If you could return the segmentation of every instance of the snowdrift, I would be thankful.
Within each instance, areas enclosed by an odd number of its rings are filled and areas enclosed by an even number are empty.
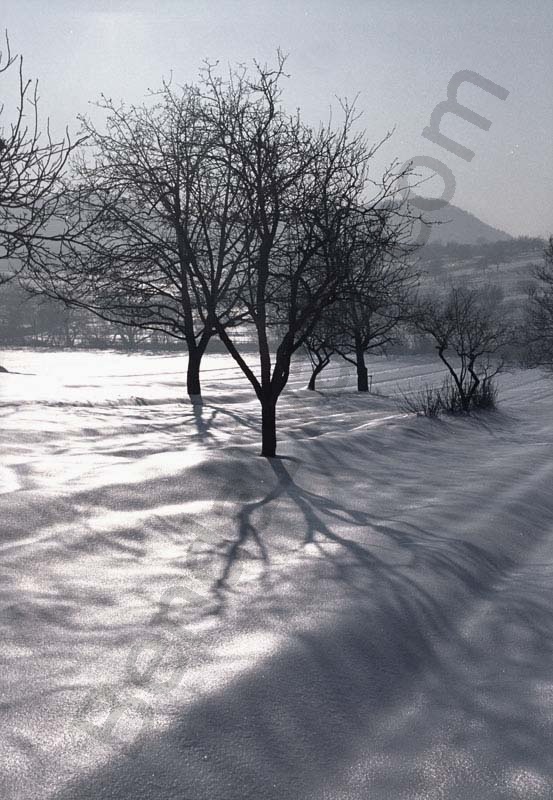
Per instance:
[[[505,376],[500,411],[470,419],[430,421],[402,414],[393,396],[407,382],[441,380],[432,360],[375,359],[373,383],[380,396],[359,397],[350,388],[350,376],[334,365],[315,394],[306,392],[301,364],[279,407],[281,457],[269,462],[258,457],[258,406],[228,360],[216,356],[207,364],[203,407],[182,402],[182,361],[180,357],[13,353],[3,359],[10,370],[35,374],[5,376],[0,395],[3,440],[0,505],[2,725],[3,796],[6,800],[291,799],[549,798],[553,792],[553,619],[552,384],[536,371]]]

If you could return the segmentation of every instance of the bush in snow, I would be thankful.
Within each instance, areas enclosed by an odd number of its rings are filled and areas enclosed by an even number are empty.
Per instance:
[[[492,379],[505,367],[505,348],[513,341],[514,331],[500,291],[494,287],[479,289],[453,287],[445,297],[431,297],[420,302],[414,316],[414,327],[433,340],[440,359],[447,369],[448,377],[440,391],[443,408],[450,413],[469,412],[473,409],[494,406],[496,394]]]

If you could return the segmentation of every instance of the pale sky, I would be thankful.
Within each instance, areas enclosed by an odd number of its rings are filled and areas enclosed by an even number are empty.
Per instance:
[[[358,0],[293,2],[289,0],[118,0],[2,0],[0,26],[9,30],[13,50],[24,54],[26,75],[40,78],[41,113],[49,115],[55,129],[76,128],[75,115],[89,112],[88,102],[103,93],[117,100],[140,101],[148,88],[155,88],[172,73],[176,83],[194,82],[203,58],[226,62],[272,61],[277,47],[288,53],[286,99],[292,110],[299,105],[309,123],[325,119],[336,96],[352,98],[359,94],[358,105],[371,140],[376,141],[395,125],[397,131],[383,152],[378,168],[397,157],[401,162],[422,155],[440,159],[454,174],[457,186],[452,202],[512,234],[545,235],[553,231],[553,0]],[[504,101],[467,84],[459,90],[459,100],[493,122],[488,132],[446,114],[440,130],[476,153],[470,164],[421,136],[435,106],[446,97],[446,87],[454,73],[462,69],[475,71],[510,92]],[[430,194],[440,195],[442,184],[437,180],[428,184]],[[7,76],[1,78],[4,94]]]

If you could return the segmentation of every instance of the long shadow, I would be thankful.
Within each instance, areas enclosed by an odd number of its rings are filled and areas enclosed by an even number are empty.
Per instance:
[[[295,479],[296,462],[270,461],[275,481],[263,498],[241,504],[236,513],[236,535],[228,545],[213,590],[222,608],[247,543],[254,543],[265,571],[270,572],[271,530],[263,531],[255,516],[284,498],[301,517],[301,540],[332,568],[332,579],[346,585],[353,605],[324,626],[290,633],[285,644],[206,696],[173,709],[172,723],[148,730],[129,746],[115,744],[106,765],[55,795],[56,800],[139,800],[154,797],[158,800],[296,800],[328,796],[394,798],[433,796],[438,789],[449,800],[478,796],[479,800],[525,797],[550,798],[553,784],[553,710],[547,702],[553,644],[553,573],[547,569],[520,582],[508,554],[499,558],[484,547],[381,517],[302,487]],[[493,613],[474,635],[460,624],[463,608],[493,603]],[[408,557],[399,563],[386,559],[376,547],[363,543],[362,532],[370,527]],[[364,762],[365,769],[343,776],[346,763]],[[306,595],[321,590],[306,574]],[[273,619],[268,616],[265,627],[270,632]]]
[[[242,438],[244,430],[257,430],[258,424],[257,419],[250,421],[244,414],[240,414],[232,411],[222,405],[215,405],[210,401],[203,400],[198,400],[192,404],[191,414],[184,417],[184,423],[192,421],[196,429],[198,439],[205,444],[219,444],[220,441],[217,436],[217,424],[221,418],[227,418],[235,427],[234,433],[239,434]]]
[[[223,557],[223,564],[221,572],[214,585],[214,593],[222,607],[225,603],[225,593],[228,588],[233,569],[238,562],[242,551],[250,540],[254,543],[265,566],[269,564],[269,556],[268,549],[252,520],[254,513],[278,499],[290,491],[290,485],[294,481],[284,465],[282,457],[275,457],[269,461],[278,479],[273,488],[261,499],[242,505],[236,515],[236,523],[237,535],[231,543]],[[298,462],[290,459],[297,469]]]
[[[370,528],[389,539],[392,544],[408,553],[413,568],[424,568],[453,575],[475,590],[483,585],[483,581],[493,582],[512,565],[512,559],[488,553],[485,549],[466,541],[428,532],[409,523],[403,523],[401,528],[390,525],[390,521],[363,510],[343,507],[333,497],[315,493],[298,485],[283,459],[276,458],[269,461],[276,478],[275,484],[262,499],[242,505],[236,515],[235,526],[237,533],[223,557],[221,573],[215,584],[216,596],[224,604],[224,590],[228,585],[234,568],[239,561],[241,551],[251,540],[255,544],[265,565],[269,563],[268,549],[254,523],[253,516],[263,507],[286,496],[302,516],[303,545],[314,545],[322,557],[335,563],[338,576],[341,558],[324,549],[324,543],[338,545],[342,554],[349,556],[357,566],[370,573],[371,579],[381,578],[390,584],[399,579],[403,587],[411,591],[410,600],[420,597],[432,602],[432,598],[416,580],[408,578],[404,565],[394,566],[377,555],[378,550],[338,533],[330,523],[358,528],[362,532]],[[356,592],[374,591],[355,587]],[[300,463],[292,461],[295,472]]]

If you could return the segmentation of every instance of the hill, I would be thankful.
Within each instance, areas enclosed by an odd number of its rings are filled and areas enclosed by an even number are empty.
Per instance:
[[[454,243],[474,245],[491,242],[506,241],[513,239],[510,235],[482,221],[474,215],[453,205],[448,205],[438,211],[426,213],[424,218],[435,224],[432,228],[429,241],[432,244],[443,244]]]

